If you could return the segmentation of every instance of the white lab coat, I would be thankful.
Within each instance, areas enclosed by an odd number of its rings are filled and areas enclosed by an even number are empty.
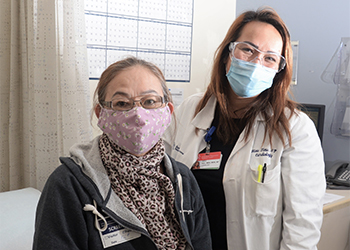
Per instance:
[[[292,136],[292,147],[289,146],[287,136],[284,145],[276,134],[272,135],[272,146],[269,142],[269,136],[264,140],[265,122],[258,116],[247,141],[244,140],[244,131],[243,131],[226,163],[223,179],[223,183],[226,201],[228,248],[236,250],[255,250],[300,249],[315,250],[320,237],[320,229],[323,217],[322,208],[322,201],[325,191],[324,165],[322,147],[313,122],[305,114],[300,112],[290,120],[290,129]],[[206,144],[204,140],[206,129],[210,127],[214,116],[216,101],[215,97],[211,97],[204,109],[193,118],[195,109],[203,94],[195,94],[184,101],[175,111],[176,121],[176,134],[172,133],[175,126],[174,120],[164,135],[166,150],[172,157],[190,167],[195,163],[199,152],[205,148]],[[257,165],[267,163],[267,171],[265,176],[264,183],[257,182]],[[200,129],[197,136],[195,132],[195,127]]]

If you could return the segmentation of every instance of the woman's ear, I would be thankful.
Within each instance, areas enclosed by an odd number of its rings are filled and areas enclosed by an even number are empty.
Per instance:
[[[172,114],[174,110],[174,106],[173,103],[169,102],[167,104],[170,110],[171,114]]]
[[[95,107],[95,114],[98,119],[100,114],[101,108],[101,107],[98,103]]]

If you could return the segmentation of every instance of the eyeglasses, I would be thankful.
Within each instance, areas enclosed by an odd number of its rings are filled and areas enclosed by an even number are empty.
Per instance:
[[[101,102],[101,104],[116,111],[127,111],[132,109],[135,105],[135,103],[139,102],[142,107],[146,109],[153,109],[160,108],[164,103],[164,98],[158,95],[147,95],[138,100],[135,100],[122,95],[117,95],[111,100],[113,101],[105,102]]]
[[[255,60],[255,59],[259,59],[260,63],[264,66],[270,68],[271,68],[277,71],[277,73],[284,69],[286,62],[285,58],[281,55],[275,52],[265,52],[258,49],[250,44],[246,42],[231,42],[229,46],[229,49],[233,57],[237,59],[243,60],[249,62],[251,62]],[[260,55],[262,55],[262,60],[260,56]]]

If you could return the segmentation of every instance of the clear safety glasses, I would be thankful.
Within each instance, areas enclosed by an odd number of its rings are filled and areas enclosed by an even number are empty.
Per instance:
[[[248,62],[252,62],[257,59],[258,60],[259,60],[262,65],[266,67],[271,68],[277,71],[277,73],[284,69],[286,62],[285,58],[281,55],[275,52],[265,52],[258,49],[252,45],[246,42],[231,42],[229,46],[229,48],[231,55],[237,59],[243,60]]]

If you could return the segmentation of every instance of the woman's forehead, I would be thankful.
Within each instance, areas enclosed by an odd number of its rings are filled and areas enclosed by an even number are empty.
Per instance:
[[[155,74],[147,68],[137,65],[138,66],[133,66],[122,71],[117,74],[110,82],[107,87],[107,91],[106,98],[111,97],[117,93],[123,93],[131,97],[136,96],[142,95],[153,92],[159,95],[163,95],[162,89],[161,82]]]
[[[262,51],[272,51],[281,54],[283,45],[283,41],[281,36],[278,30],[272,25],[268,23],[256,21],[253,21],[246,24],[243,28],[241,34],[237,40],[241,42],[248,42],[252,44]]]

